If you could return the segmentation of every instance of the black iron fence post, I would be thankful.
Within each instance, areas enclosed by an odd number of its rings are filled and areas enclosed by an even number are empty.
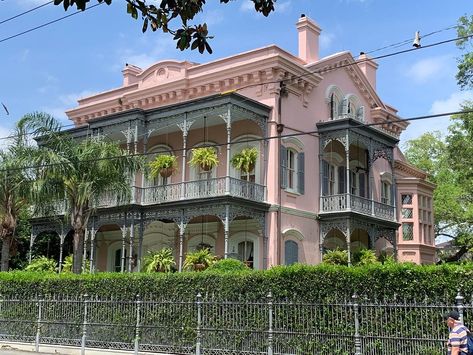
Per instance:
[[[354,335],[355,355],[360,355],[362,354],[362,350],[361,341],[359,330],[360,330],[359,319],[359,310],[358,297],[355,293],[352,297],[353,302],[352,305],[354,313],[355,331]]]
[[[138,355],[139,349],[140,336],[141,320],[141,306],[142,300],[141,302],[140,298],[137,294],[135,303],[136,309],[136,324],[135,329],[134,350],[134,355]]]
[[[202,313],[202,297],[200,293],[199,294],[198,292],[196,301],[197,307],[197,319],[196,340],[196,355],[201,355],[201,333]]]
[[[267,350],[268,355],[273,355],[273,300],[271,291],[270,291],[267,296],[268,306],[268,352]]]
[[[81,355],[85,355],[86,340],[87,334],[87,320],[88,304],[89,300],[88,299],[88,295],[84,293],[83,297],[83,301],[84,311],[82,329],[81,348]]]

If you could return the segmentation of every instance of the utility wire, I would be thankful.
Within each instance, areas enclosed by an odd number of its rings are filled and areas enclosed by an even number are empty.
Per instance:
[[[465,36],[446,40],[421,47],[404,50],[390,53],[371,58],[367,58],[359,60],[355,60],[354,62],[340,65],[333,68],[326,69],[322,69],[307,73],[294,77],[290,79],[285,79],[273,81],[269,81],[261,83],[251,84],[246,85],[233,90],[230,90],[229,93],[240,91],[250,87],[269,84],[284,83],[285,80],[292,80],[304,77],[309,75],[316,74],[320,74],[331,71],[341,68],[347,67],[359,64],[370,60],[381,59],[402,54],[418,50],[425,48],[428,48],[456,41],[460,39],[464,39],[468,38],[473,37],[473,34]],[[16,135],[11,135],[9,136],[0,137],[0,141],[19,137]],[[76,124],[68,124],[70,125],[63,126],[63,128],[70,127],[74,127]],[[297,84],[288,83],[286,86],[286,88]],[[97,4],[90,7],[91,8],[101,4]],[[34,135],[34,133],[29,133],[26,135]],[[244,101],[249,101],[250,99],[249,97]],[[68,16],[70,16],[82,11],[79,11],[75,13]],[[167,127],[166,125],[163,129]]]
[[[39,9],[45,6],[53,3],[55,1],[51,0],[53,1],[50,1],[38,6],[11,17],[0,21],[0,25],[15,19],[27,14],[34,11]]]
[[[355,127],[341,128],[334,129],[330,131],[336,131],[364,127],[369,127],[379,125],[392,124],[404,122],[421,120],[448,116],[460,114],[468,114],[473,113],[473,109],[469,110],[465,110],[450,112],[428,115],[419,116],[398,120],[393,120],[375,123],[361,123]],[[319,130],[314,130],[312,131],[300,132],[274,136],[258,138],[253,138],[229,143],[229,145],[264,141],[275,139],[293,137],[301,136],[305,135],[320,136]],[[117,156],[101,158],[90,159],[79,161],[82,163],[109,160],[114,160],[131,157],[150,156],[158,154],[157,152],[147,152],[145,153],[141,153],[129,154],[125,156]],[[34,169],[54,166],[63,165],[65,163],[53,163],[49,164],[43,164],[19,167],[18,168],[0,169],[0,172],[5,172],[30,169]],[[227,146],[227,143],[218,143],[214,144],[208,144],[204,147],[218,147]],[[175,149],[174,152],[185,152],[192,149],[187,148],[182,148],[178,149]]]
[[[361,51],[365,54],[369,54],[390,48],[397,48],[403,46],[407,44],[411,44],[414,38],[410,38],[405,40],[376,49],[368,51]],[[446,31],[452,29],[458,28],[460,26],[456,25],[453,25],[448,27],[428,33],[424,35],[421,35],[421,39],[428,37],[432,35]]]
[[[4,42],[9,40],[20,36],[34,31],[47,26],[55,23],[65,19],[96,7],[103,4],[104,3],[98,3],[96,4],[86,8],[85,10],[79,10],[70,14],[64,16],[48,22],[37,26],[26,30],[22,32],[0,39],[0,43]]]

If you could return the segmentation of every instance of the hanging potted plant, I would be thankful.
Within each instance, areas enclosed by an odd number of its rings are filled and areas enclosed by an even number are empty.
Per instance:
[[[201,147],[192,149],[192,159],[188,162],[192,166],[199,166],[204,171],[209,171],[213,168],[218,165],[219,161],[217,156],[217,152],[216,148],[212,147]]]
[[[166,178],[172,175],[176,171],[177,167],[177,158],[175,155],[165,154],[160,154],[155,157],[155,159],[149,163],[150,170],[151,168],[150,174],[154,179],[158,174]]]
[[[185,261],[183,266],[185,270],[203,271],[204,270],[213,264],[216,260],[215,256],[212,254],[208,248],[205,248],[200,250],[193,252],[187,254]]]
[[[247,147],[242,150],[234,155],[231,159],[231,163],[234,168],[239,170],[247,174],[254,170],[258,156],[258,151],[256,147]]]
[[[149,251],[147,255],[145,256],[144,260],[143,271],[148,273],[155,272],[172,272],[174,269],[175,263],[173,255],[173,250],[170,248],[164,248],[158,251]]]

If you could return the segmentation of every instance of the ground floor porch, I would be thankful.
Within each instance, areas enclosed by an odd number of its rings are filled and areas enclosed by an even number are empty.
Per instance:
[[[391,222],[379,221],[351,215],[341,217],[321,220],[319,232],[320,240],[319,246],[320,248],[320,261],[322,261],[325,253],[331,250],[346,250],[348,254],[348,265],[352,264],[353,256],[359,251],[363,249],[373,249],[378,257],[392,256],[397,260],[398,254],[398,245],[396,235],[398,224]]]
[[[142,270],[143,260],[148,253],[166,248],[172,249],[177,271],[182,271],[186,253],[206,248],[219,258],[237,258],[253,269],[265,269],[267,265],[267,233],[265,219],[265,205],[246,206],[238,203],[227,203],[215,200],[213,205],[208,201],[198,205],[182,207],[177,206],[164,208],[160,206],[147,209],[138,209],[126,211],[99,211],[91,217],[85,233],[84,243],[83,266],[91,272],[133,272]],[[59,221],[44,220],[32,223],[32,231],[30,243],[30,258],[35,255],[35,245],[43,238],[59,238],[59,250],[58,263],[61,267],[66,256],[72,253],[72,231]]]

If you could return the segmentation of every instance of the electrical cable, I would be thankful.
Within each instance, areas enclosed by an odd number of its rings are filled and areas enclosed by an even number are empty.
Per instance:
[[[473,109],[470,110],[465,110],[435,114],[419,116],[409,118],[373,123],[361,123],[355,126],[357,127],[339,128],[330,131],[335,131],[348,129],[349,130],[355,128],[366,127],[389,124],[421,120],[426,119],[442,117],[461,114],[468,114],[473,113]],[[230,142],[230,145],[235,144],[258,142],[275,139],[301,136],[306,135],[314,135],[321,136],[317,129],[312,131],[301,132],[258,138],[253,138],[242,141],[234,142]],[[83,163],[98,161],[121,159],[125,157],[132,157],[147,156],[157,154],[154,152],[149,153],[139,153],[129,154],[125,156],[119,156],[100,158],[90,159],[79,161]],[[5,172],[39,168],[63,165],[63,163],[52,163],[50,164],[45,164],[25,166],[16,168],[6,169],[0,169],[0,172]],[[226,143],[218,143],[206,145],[204,146],[213,147],[220,147],[225,146],[228,144]],[[185,151],[181,148],[173,150],[176,152]]]
[[[103,1],[102,3],[98,3],[89,7],[87,7],[84,11],[80,10],[56,19],[37,26],[26,30],[22,32],[0,39],[0,43],[2,43],[9,40],[20,36],[34,31],[55,23],[65,19],[83,12],[91,9],[95,7],[99,6],[103,4]]]
[[[52,0],[47,2],[30,9],[21,13],[6,19],[0,21],[0,25],[15,19],[27,14],[34,11],[39,9],[54,2],[54,0]]]

